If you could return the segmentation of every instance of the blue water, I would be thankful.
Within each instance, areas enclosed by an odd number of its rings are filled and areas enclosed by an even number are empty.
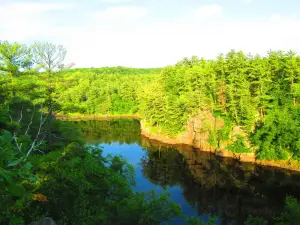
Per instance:
[[[184,199],[183,195],[183,191],[179,185],[172,186],[168,186],[164,190],[161,186],[151,183],[143,174],[143,169],[141,165],[141,157],[147,157],[147,151],[137,144],[122,144],[118,142],[112,142],[114,143],[107,144],[103,143],[100,145],[103,149],[103,156],[111,155],[113,156],[120,155],[124,158],[135,168],[136,176],[135,178],[136,184],[133,188],[134,191],[141,192],[145,192],[153,190],[158,194],[165,193],[167,191],[170,195],[170,200],[180,205],[182,210],[183,214],[187,216],[198,216],[204,221],[208,221],[209,215],[198,215],[197,209],[197,205],[192,206]],[[182,224],[183,221],[180,219],[174,219],[171,224]],[[221,224],[221,220],[219,219],[216,224]]]
[[[116,120],[101,121],[89,120],[76,122],[83,132],[86,143],[92,145],[99,143],[105,156],[109,154],[113,156],[120,155],[124,158],[134,167],[136,175],[135,179],[136,185],[132,187],[134,192],[145,192],[154,190],[158,194],[169,192],[170,200],[180,205],[184,216],[196,216],[207,222],[210,216],[218,218],[216,224],[243,224],[249,215],[265,218],[272,225],[274,216],[282,212],[285,196],[290,195],[300,198],[299,188],[300,174],[268,167],[258,166],[254,164],[241,163],[233,159],[216,157],[215,155],[186,146],[168,146],[141,136],[139,121],[132,119],[120,119]],[[182,220],[174,218],[170,224],[183,224]]]

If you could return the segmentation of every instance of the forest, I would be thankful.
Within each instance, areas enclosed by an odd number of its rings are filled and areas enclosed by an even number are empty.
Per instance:
[[[270,51],[264,56],[247,54],[233,50],[224,55],[220,54],[213,61],[195,57],[181,59],[176,65],[159,68],[138,69],[124,67],[71,69],[72,65],[64,64],[66,49],[60,45],[37,42],[32,45],[0,41],[0,193],[0,224],[27,224],[50,215],[60,224],[156,224],[167,223],[175,217],[184,217],[178,205],[169,202],[167,195],[157,195],[152,192],[146,193],[135,193],[130,189],[133,184],[134,170],[122,157],[103,157],[101,150],[85,145],[82,139],[83,135],[73,124],[56,118],[57,115],[68,115],[72,117],[88,115],[139,115],[154,132],[158,131],[172,138],[185,130],[188,119],[205,111],[226,121],[224,129],[211,131],[210,141],[217,149],[220,141],[229,139],[231,130],[237,125],[246,135],[248,145],[244,137],[237,137],[228,150],[254,153],[258,159],[300,163],[300,56],[292,51]],[[284,211],[277,219],[278,224],[296,224],[300,219],[300,204],[295,198],[287,196]],[[50,212],[46,205],[50,200],[52,204],[63,205],[63,211]],[[260,219],[249,216],[248,224],[267,224]],[[206,224],[197,218],[185,218],[188,224]],[[207,223],[214,224],[214,217]]]
[[[159,129],[163,134],[173,137],[177,135],[185,129],[188,119],[207,110],[216,117],[219,117],[226,121],[226,127],[221,130],[211,130],[210,143],[217,148],[221,140],[228,140],[230,131],[236,126],[240,127],[247,135],[250,142],[248,149],[241,138],[237,138],[235,143],[228,150],[239,148],[241,152],[255,152],[257,159],[298,161],[300,156],[300,57],[292,51],[286,52],[281,51],[275,52],[270,51],[265,57],[257,55],[253,56],[231,50],[226,56],[221,54],[214,60],[199,59],[196,57],[186,58],[174,65],[161,69],[139,69],[113,68],[70,70],[57,75],[53,80],[53,94],[55,101],[60,107],[59,112],[64,115],[108,115],[139,114],[155,132]]]

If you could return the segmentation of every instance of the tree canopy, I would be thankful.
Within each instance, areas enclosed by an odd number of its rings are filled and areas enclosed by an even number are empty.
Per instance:
[[[31,46],[0,41],[0,178],[1,206],[0,223],[9,224],[19,224],[31,222],[48,213],[45,203],[50,199],[70,210],[50,212],[70,224],[76,220],[83,224],[159,224],[181,214],[178,206],[171,204],[166,196],[156,196],[151,193],[141,194],[133,193],[130,187],[133,174],[131,167],[120,157],[109,158],[103,157],[100,151],[87,147],[77,138],[81,136],[72,125],[55,119],[54,113],[77,115],[126,115],[138,114],[156,132],[169,136],[175,136],[185,130],[187,122],[190,118],[205,111],[223,119],[226,125],[223,131],[211,130],[210,141],[215,145],[228,138],[226,129],[232,129],[235,125],[245,132],[258,158],[270,160],[300,160],[300,56],[291,51],[270,51],[265,56],[246,54],[241,51],[231,51],[226,54],[221,54],[213,60],[198,59],[197,57],[185,58],[175,65],[162,68],[147,69],[115,67],[63,70],[66,51],[63,46],[49,43],[36,43]],[[243,137],[239,137],[228,150],[235,152],[243,152],[248,150]],[[61,202],[57,194],[62,190],[62,194],[70,195],[74,201]],[[296,201],[287,198],[287,214],[291,204],[298,206]],[[197,219],[191,219],[191,224],[200,223]],[[34,212],[30,210],[38,206]]]

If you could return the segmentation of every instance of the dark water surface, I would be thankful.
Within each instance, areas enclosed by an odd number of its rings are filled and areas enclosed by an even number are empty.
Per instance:
[[[132,119],[119,119],[117,120],[86,120],[73,122],[80,125],[87,144],[93,144],[100,143],[104,150],[104,154],[121,155],[136,169],[136,185],[134,191],[145,191],[154,190],[158,193],[169,192],[171,200],[180,205],[184,213],[189,216],[198,216],[206,221],[209,216],[218,216],[218,224],[242,224],[248,215],[259,216],[268,220],[271,225],[273,217],[282,211],[285,195],[291,195],[300,198],[300,178],[299,173],[268,167],[264,167],[248,163],[241,163],[233,159],[221,158],[209,153],[200,151],[188,146],[169,146],[146,138],[141,136],[139,121]],[[181,224],[180,220],[173,220],[174,224]]]

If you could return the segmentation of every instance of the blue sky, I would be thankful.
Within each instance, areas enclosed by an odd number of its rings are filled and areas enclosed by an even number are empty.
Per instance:
[[[160,67],[175,63],[183,58],[194,55],[211,59],[219,53],[225,53],[232,49],[255,53],[264,54],[270,49],[293,50],[300,52],[300,0],[294,0],[88,0],[84,1],[80,0],[21,0],[17,1],[5,0],[0,0],[0,40],[18,41],[28,44],[38,40],[51,42],[64,45],[68,51],[67,62],[74,62],[77,67],[123,66],[138,67]]]

